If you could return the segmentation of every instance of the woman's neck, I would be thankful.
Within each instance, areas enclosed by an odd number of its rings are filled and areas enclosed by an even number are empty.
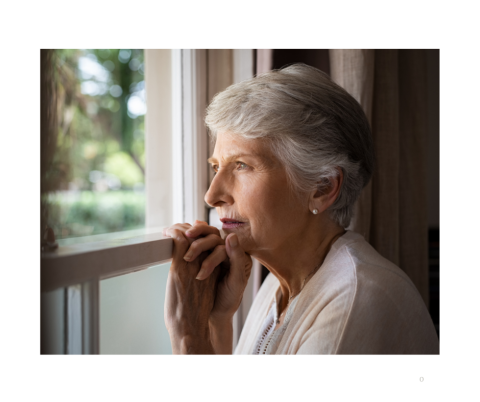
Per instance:
[[[271,273],[277,277],[280,283],[282,298],[279,311],[282,312],[286,307],[290,298],[294,297],[300,293],[306,283],[314,276],[314,272],[320,267],[334,242],[345,233],[345,229],[334,223],[326,218],[322,225],[313,226],[299,236],[289,239],[288,244],[283,244],[279,247],[273,250],[263,250],[260,252],[251,254],[268,269]]]

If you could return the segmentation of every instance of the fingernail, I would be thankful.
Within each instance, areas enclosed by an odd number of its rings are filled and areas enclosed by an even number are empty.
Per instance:
[[[237,247],[238,243],[236,235],[231,235],[233,236],[230,236],[229,240],[229,244],[233,247]]]
[[[191,252],[187,252],[185,256],[184,255],[184,260],[189,261],[190,261],[191,257],[192,257],[192,253]]]
[[[199,280],[203,279],[203,270],[200,270],[196,277],[197,280]]]
[[[192,233],[192,231],[190,230],[188,230],[184,233],[187,235],[191,235]]]

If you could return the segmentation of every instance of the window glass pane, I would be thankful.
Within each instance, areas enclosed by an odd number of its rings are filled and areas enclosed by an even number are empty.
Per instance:
[[[61,288],[53,291],[45,292],[41,292],[41,354],[65,354],[65,349],[64,339],[65,337],[65,288]]]
[[[56,104],[55,134],[52,138],[55,144],[55,150],[47,169],[45,181],[42,185],[42,203],[49,206],[42,209],[43,219],[53,229],[57,239],[67,238],[113,232],[144,227],[145,223],[144,130],[144,116],[146,112],[144,70],[144,51],[137,49],[84,49],[80,50],[62,49],[53,51],[51,60],[54,97]]]
[[[172,354],[169,335],[164,323],[164,304],[166,285],[170,263],[166,263],[141,271],[100,281],[100,354]]]

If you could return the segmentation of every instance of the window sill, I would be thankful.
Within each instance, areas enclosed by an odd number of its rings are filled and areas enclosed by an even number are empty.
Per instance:
[[[171,259],[173,243],[172,239],[163,236],[161,228],[149,228],[138,230],[93,236],[89,238],[80,238],[76,244],[64,245],[67,241],[59,241],[60,245],[57,249],[51,252],[42,252],[41,257],[41,291],[44,292],[85,282],[93,279],[100,280],[141,270],[166,262]]]

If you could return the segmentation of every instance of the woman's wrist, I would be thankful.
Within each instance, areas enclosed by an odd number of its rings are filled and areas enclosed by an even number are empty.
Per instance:
[[[176,336],[171,337],[172,351],[173,354],[216,354],[212,344],[209,333],[205,335],[185,335],[180,337]]]
[[[210,337],[212,345],[216,354],[232,354],[233,334],[233,316],[229,317],[212,317],[209,319],[210,333]]]
[[[230,325],[232,325],[233,321],[233,318],[234,314],[216,315],[211,314],[209,318],[209,326],[212,327],[224,327]]]
[[[212,317],[209,318],[209,328],[194,334],[186,333],[186,331],[176,331],[170,334],[172,349],[173,354],[232,354],[233,332],[233,316]]]

